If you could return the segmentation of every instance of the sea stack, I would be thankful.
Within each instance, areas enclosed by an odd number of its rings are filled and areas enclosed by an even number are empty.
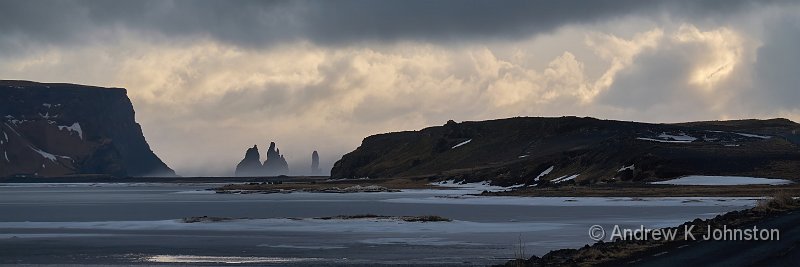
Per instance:
[[[237,165],[235,172],[235,176],[259,176],[263,174],[261,172],[262,166],[260,159],[260,155],[256,144],[251,148],[247,149],[244,159]]]
[[[272,141],[266,153],[266,159],[263,164],[263,175],[270,176],[284,175],[288,174],[289,169],[288,164],[285,159],[280,153],[280,150],[276,148],[276,144]]]
[[[319,156],[317,151],[313,151],[312,156],[311,171],[312,175],[318,175],[322,172],[321,171],[319,168]]]

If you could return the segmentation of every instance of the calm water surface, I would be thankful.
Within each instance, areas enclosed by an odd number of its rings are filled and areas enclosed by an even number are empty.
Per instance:
[[[467,189],[437,190],[409,190],[397,193],[364,193],[342,194],[310,193],[275,194],[216,194],[205,189],[217,186],[212,184],[133,184],[0,184],[0,263],[23,264],[57,264],[74,263],[168,265],[179,264],[328,265],[483,265],[501,263],[513,257],[520,247],[524,247],[525,256],[540,255],[552,249],[577,247],[594,242],[588,238],[588,228],[594,224],[656,227],[673,226],[695,218],[708,218],[724,212],[745,208],[754,204],[752,199],[672,198],[565,198],[461,197],[478,191]],[[317,217],[358,214],[402,215],[437,215],[454,220],[450,222],[413,223],[393,220],[318,220]],[[184,223],[179,219],[191,216],[209,216],[241,218],[228,222]]]

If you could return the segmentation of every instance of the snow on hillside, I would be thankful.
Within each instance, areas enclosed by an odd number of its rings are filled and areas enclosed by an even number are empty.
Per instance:
[[[470,142],[472,141],[472,139],[468,139],[470,140],[467,140],[458,144],[457,144],[450,149],[454,149],[461,146],[465,145]]]
[[[579,174],[573,174],[575,175],[565,176],[564,176],[551,180],[551,182],[556,183],[560,183],[572,180],[574,180],[577,176],[578,178]]]
[[[793,183],[791,181],[782,179],[761,178],[753,177],[727,176],[687,176],[679,178],[665,181],[652,182],[652,184],[688,185],[780,185]]]
[[[742,133],[735,133],[735,134],[743,136],[748,137],[754,138],[767,139],[771,138],[771,136],[765,136],[752,134]]]
[[[82,133],[82,129],[79,123],[77,121],[70,126],[58,126],[59,130],[63,130],[65,129],[71,132],[76,132],[82,140],[83,138]]]
[[[625,166],[619,169],[617,172],[622,172],[626,170],[635,170],[635,165],[633,164],[629,166]]]
[[[550,167],[538,175],[534,180],[535,181],[540,181],[538,180],[548,174],[554,170],[554,166],[552,166]]]
[[[658,137],[658,139],[653,138],[639,137],[635,139],[641,140],[657,142],[670,143],[690,143],[698,139],[683,133],[679,135],[673,135],[662,132]]]

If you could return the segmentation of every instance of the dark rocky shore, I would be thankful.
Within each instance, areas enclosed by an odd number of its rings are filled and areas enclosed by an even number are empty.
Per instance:
[[[685,240],[685,229],[691,229],[691,235],[701,237],[709,226],[715,229],[719,229],[725,226],[729,228],[748,228],[758,223],[800,211],[800,202],[784,194],[767,201],[760,201],[756,207],[746,210],[734,211],[705,220],[697,219],[685,223],[679,226],[670,228],[663,228],[666,230],[677,229],[676,240],[666,241],[658,241],[618,240],[611,242],[600,241],[592,245],[587,245],[578,249],[562,249],[552,251],[540,257],[534,256],[527,259],[517,259],[506,262],[503,266],[609,266],[636,265],[645,257],[653,255],[662,255],[674,250],[686,247],[690,245],[709,241],[693,240]],[[741,263],[742,267],[749,264]],[[772,253],[781,253],[779,250]],[[728,253],[736,253],[734,250]]]

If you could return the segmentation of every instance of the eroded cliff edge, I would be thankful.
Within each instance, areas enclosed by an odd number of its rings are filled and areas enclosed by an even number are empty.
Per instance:
[[[72,84],[40,83],[26,81],[0,80],[0,154],[0,177],[24,176],[37,177],[48,177],[95,174],[123,177],[132,176],[174,176],[175,172],[154,154],[144,137],[140,126],[135,120],[134,108],[123,88],[105,88]]]

